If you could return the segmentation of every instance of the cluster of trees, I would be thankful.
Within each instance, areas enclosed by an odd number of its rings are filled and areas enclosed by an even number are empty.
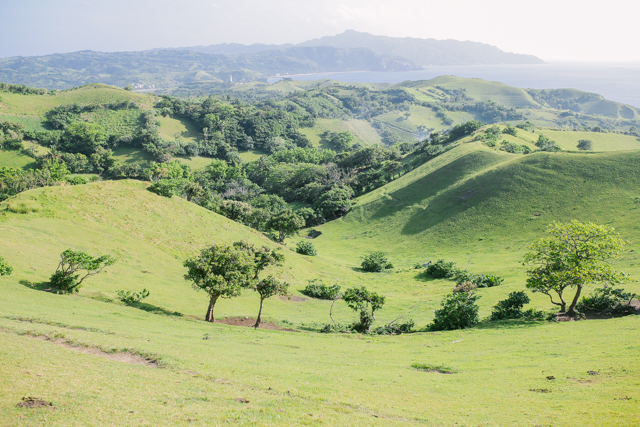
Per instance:
[[[221,298],[231,298],[239,296],[244,288],[256,291],[260,297],[260,306],[258,316],[254,327],[259,328],[262,318],[262,313],[264,300],[275,295],[286,295],[289,285],[285,282],[281,281],[270,275],[262,279],[258,276],[267,268],[274,266],[281,266],[284,261],[284,255],[279,251],[274,251],[264,246],[259,247],[244,241],[238,241],[231,245],[215,244],[202,250],[199,255],[188,259],[184,264],[188,271],[184,279],[192,282],[194,289],[205,291],[209,297],[209,305],[204,319],[209,322],[214,322],[214,310],[216,302]]]
[[[0,149],[9,150],[19,150],[23,147],[22,143],[24,132],[24,127],[22,124],[9,122],[0,122]]]
[[[23,84],[12,84],[4,83],[0,82],[0,91],[20,94],[27,95],[37,95],[54,94],[58,91],[55,90],[51,91],[43,88],[36,88],[27,86]]]

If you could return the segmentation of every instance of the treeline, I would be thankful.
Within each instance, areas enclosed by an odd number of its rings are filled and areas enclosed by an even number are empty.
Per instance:
[[[53,94],[58,91],[50,91],[46,89],[42,88],[36,88],[27,86],[23,84],[12,84],[4,83],[0,82],[0,92],[7,92],[28,95],[44,95],[49,93]]]

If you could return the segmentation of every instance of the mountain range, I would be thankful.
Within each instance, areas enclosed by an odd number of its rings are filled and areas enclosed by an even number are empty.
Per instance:
[[[145,51],[109,52],[86,51],[30,57],[14,57],[0,59],[0,81],[54,89],[63,89],[96,82],[120,86],[134,85],[137,89],[166,88],[192,82],[245,82],[265,79],[270,76],[351,71],[419,71],[425,65],[524,64],[543,63],[538,57],[504,52],[496,47],[480,43],[465,41],[383,37],[349,30],[339,35],[306,41],[297,45],[290,44],[278,45],[255,44],[251,45],[229,44],[175,48],[164,48]]]

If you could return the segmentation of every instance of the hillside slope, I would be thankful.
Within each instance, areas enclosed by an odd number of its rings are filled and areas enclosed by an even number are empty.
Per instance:
[[[366,249],[385,251],[394,255],[403,266],[449,256],[463,264],[470,263],[472,270],[493,268],[507,272],[519,264],[526,245],[542,234],[547,224],[553,221],[590,221],[613,226],[627,239],[632,242],[631,249],[622,264],[635,271],[640,267],[637,250],[640,239],[640,210],[639,197],[640,177],[636,172],[640,166],[640,151],[598,153],[535,153],[524,156],[493,151],[475,142],[463,144],[388,184],[358,199],[353,209],[343,218],[318,227],[323,234],[315,240],[317,246],[336,259],[349,259]]]

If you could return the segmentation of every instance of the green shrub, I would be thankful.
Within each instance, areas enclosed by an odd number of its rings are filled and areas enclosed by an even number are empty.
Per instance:
[[[479,288],[486,288],[490,287],[499,286],[504,283],[504,279],[496,275],[479,275],[472,278],[472,283]]]
[[[636,297],[636,294],[625,292],[624,289],[619,289],[612,286],[607,286],[605,287],[595,289],[593,293],[589,296],[583,297],[576,307],[580,312],[591,311],[601,312],[605,311],[609,311],[621,306],[629,304],[632,299]]]
[[[60,256],[61,260],[56,270],[50,278],[50,285],[59,292],[66,293],[78,292],[84,280],[91,276],[98,274],[106,267],[114,264],[116,260],[109,255],[104,255],[97,257],[92,257],[85,252],[68,249],[63,252]],[[78,272],[85,270],[85,275],[78,281],[79,276]]]
[[[336,299],[340,297],[340,293],[341,287],[337,285],[330,286],[324,285],[320,279],[314,279],[309,281],[308,285],[300,292],[312,298],[327,300],[332,300]]]
[[[310,242],[309,242],[302,241],[297,243],[296,252],[303,255],[312,256],[316,256],[318,252],[317,251],[312,243]]]
[[[519,291],[521,292],[514,292],[510,293],[507,299],[500,301],[495,305],[491,315],[491,320],[516,319],[521,318],[525,315],[522,311],[523,306],[531,301],[525,292]]]
[[[447,295],[441,303],[441,309],[435,311],[435,317],[433,322],[429,327],[430,331],[452,330],[469,328],[474,326],[479,322],[478,307],[475,303],[479,297],[469,292],[460,292]]]
[[[4,259],[0,256],[0,276],[8,276],[12,274],[13,272],[13,268],[6,263]]]
[[[452,374],[458,371],[445,365],[425,364],[414,363],[410,366],[415,369],[426,372],[436,372],[446,374]]]
[[[386,299],[385,296],[370,291],[363,287],[358,288],[350,288],[345,291],[343,295],[343,299],[351,309],[359,313],[359,322],[354,323],[354,329],[359,332],[368,333],[375,319],[375,312],[383,307]]]
[[[590,151],[593,149],[592,146],[592,140],[582,139],[578,141],[577,148],[580,150],[586,151]]]
[[[451,278],[455,277],[459,270],[454,262],[447,262],[441,259],[431,264],[426,268],[426,273],[437,279],[440,278]]]
[[[387,269],[392,269],[393,265],[389,261],[383,252],[374,252],[362,257],[363,259],[361,266],[364,271],[371,272],[381,272]]]
[[[411,319],[410,319],[403,323],[392,322],[386,325],[375,328],[370,331],[372,334],[383,335],[398,335],[404,333],[409,333],[415,326],[415,322]]]
[[[324,324],[320,331],[322,333],[350,333],[354,332],[353,327],[340,324]]]
[[[72,177],[69,177],[65,178],[66,182],[67,182],[72,185],[83,185],[88,183],[87,179],[81,176],[76,176]]]
[[[149,291],[144,288],[141,292],[137,292],[121,290],[117,290],[116,292],[120,300],[126,304],[131,305],[139,303],[150,295]]]

